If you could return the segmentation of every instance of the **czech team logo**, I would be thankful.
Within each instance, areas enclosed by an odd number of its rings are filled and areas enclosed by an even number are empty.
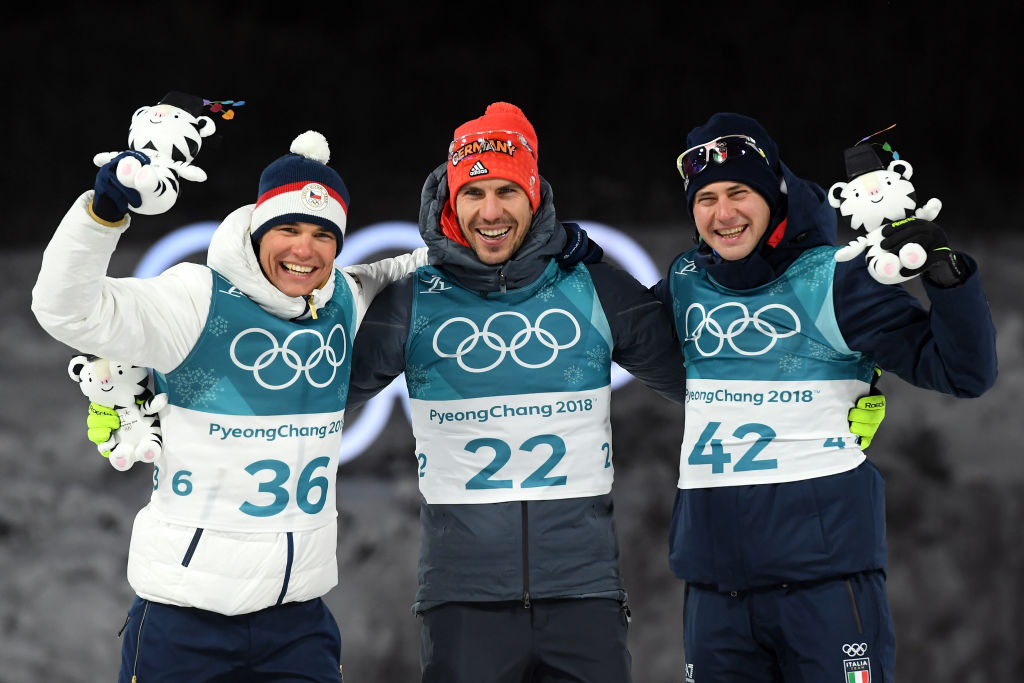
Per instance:
[[[309,209],[315,211],[320,211],[325,209],[328,204],[328,193],[325,187],[318,183],[311,182],[306,184],[300,192],[301,201]]]

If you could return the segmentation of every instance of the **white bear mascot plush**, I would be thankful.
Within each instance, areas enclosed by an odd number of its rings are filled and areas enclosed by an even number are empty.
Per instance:
[[[901,269],[913,270],[922,268],[925,264],[927,256],[923,248],[917,243],[906,243],[897,254],[887,252],[878,245],[883,240],[882,227],[912,216],[932,222],[938,214],[943,204],[936,198],[931,198],[922,207],[917,207],[914,187],[910,181],[913,171],[912,165],[895,154],[888,167],[883,166],[871,144],[865,144],[846,149],[844,153],[848,182],[838,182],[832,185],[828,193],[831,206],[838,209],[842,217],[848,218],[852,229],[863,229],[867,232],[838,251],[835,256],[836,261],[849,261],[866,250],[867,268],[874,279],[884,284],[895,284],[909,280],[921,273],[907,275],[901,274]]]
[[[203,114],[204,108],[227,119],[234,117],[234,110],[224,105],[242,106],[245,102],[228,100],[213,102],[194,96],[178,92],[170,92],[157,105],[141,107],[134,112],[129,129],[128,142],[129,149],[145,154],[151,161],[146,165],[129,155],[117,162],[116,177],[122,184],[139,192],[142,205],[129,207],[134,213],[149,215],[163,213],[172,207],[178,196],[180,179],[203,183],[207,178],[206,172],[192,164],[201,147],[202,140],[215,132],[216,126],[212,118]],[[93,159],[96,166],[101,167],[116,157],[119,151],[96,154]]]
[[[82,392],[92,402],[115,410],[120,421],[120,427],[111,432],[110,439],[97,445],[98,451],[108,457],[111,465],[119,471],[126,471],[137,461],[152,463],[162,454],[162,435],[158,412],[168,404],[167,394],[154,395],[148,387],[149,374],[148,369],[89,355],[77,355],[71,359],[68,368],[69,376],[78,383]]]

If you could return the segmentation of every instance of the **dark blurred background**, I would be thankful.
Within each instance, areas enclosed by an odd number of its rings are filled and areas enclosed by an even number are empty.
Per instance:
[[[131,113],[173,90],[247,102],[204,145],[195,162],[210,174],[207,183],[185,183],[179,202],[167,215],[137,218],[111,264],[110,275],[127,276],[153,241],[184,224],[218,219],[255,198],[259,172],[307,128],[323,131],[352,196],[348,231],[385,220],[415,221],[422,180],[444,158],[453,129],[497,99],[521,105],[539,133],[540,172],[552,183],[560,218],[605,222],[635,237],[663,271],[693,233],[674,164],[689,129],[720,109],[750,114],[765,124],[792,170],[825,186],[845,178],[841,152],[865,136],[896,123],[882,138],[913,164],[918,197],[944,200],[940,221],[956,245],[979,258],[999,335],[1000,379],[982,399],[961,401],[925,392],[888,376],[889,416],[869,454],[888,477],[890,592],[899,640],[898,679],[982,683],[1020,680],[1024,600],[1022,532],[1024,469],[1020,407],[1024,401],[1024,244],[1016,202],[1022,182],[1018,103],[1022,72],[1020,4],[867,2],[808,8],[782,3],[457,3],[216,4],[181,1],[156,5],[100,3],[20,5],[7,9],[0,29],[7,152],[0,174],[5,233],[0,248],[0,387],[0,682],[113,680],[119,657],[118,631],[132,595],[123,574],[132,517],[148,497],[148,468],[118,474],[98,457],[84,435],[85,400],[64,373],[71,350],[45,336],[27,309],[43,245],[75,197],[94,183],[93,154],[125,148]],[[388,429],[367,453],[339,469],[339,586],[327,598],[342,627],[347,682],[403,683],[418,680],[418,623],[411,613],[418,535],[413,449],[409,426],[396,406]],[[636,683],[682,682],[682,584],[667,572],[666,541],[683,413],[634,383],[616,392],[613,403],[618,531],[634,619],[630,635]]]
[[[404,2],[289,4],[183,2],[154,5],[86,3],[11,8],[3,28],[8,156],[0,171],[8,221],[20,229],[6,231],[8,244],[39,244],[75,194],[93,184],[92,154],[125,148],[129,120],[136,107],[155,103],[169,90],[183,90],[211,100],[245,100],[233,121],[218,120],[217,140],[207,140],[196,161],[211,177],[204,185],[186,183],[176,211],[131,230],[127,239],[145,241],[184,221],[219,218],[232,208],[255,200],[259,171],[305,129],[321,130],[332,144],[332,160],[353,193],[349,228],[395,218],[415,220],[419,189],[427,173],[444,159],[453,129],[499,98],[521,105],[539,133],[541,173],[552,183],[561,215],[645,228],[687,221],[674,163],[689,129],[720,109],[753,115],[773,134],[789,167],[825,186],[845,178],[841,150],[894,123],[884,138],[916,166],[918,193],[944,199],[946,216],[973,217],[974,230],[1002,230],[1011,220],[1001,202],[1023,179],[1016,126],[1022,63],[1017,35],[1024,12],[1018,3],[940,3],[860,2],[841,8],[824,3],[809,9],[786,3],[582,3],[444,4]]]

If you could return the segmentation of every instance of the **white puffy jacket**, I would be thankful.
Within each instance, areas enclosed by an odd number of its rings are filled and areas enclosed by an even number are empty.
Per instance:
[[[93,192],[84,193],[68,211],[46,249],[32,298],[32,309],[41,326],[56,339],[80,351],[127,362],[166,373],[177,367],[189,354],[205,326],[211,300],[212,276],[210,269],[193,263],[179,263],[155,278],[107,278],[106,271],[121,234],[130,226],[130,218],[120,227],[108,227],[93,220],[88,208]],[[266,560],[286,553],[287,533],[245,533],[205,530],[201,541],[210,560],[199,566],[182,567],[179,549],[188,545],[196,529],[160,520],[147,505],[136,516],[129,553],[128,580],[137,594],[145,599],[232,615],[253,612],[278,603],[286,567]],[[308,314],[306,298],[286,296],[267,280],[250,245],[249,223],[253,205],[237,208],[220,224],[209,246],[207,263],[266,311],[285,320]],[[300,601],[322,596],[337,583],[336,518],[327,525],[309,531],[293,532],[295,551],[284,601]],[[357,327],[372,299],[384,286],[427,263],[425,248],[369,265],[346,267],[340,284],[335,270],[324,287],[313,292],[312,306],[320,308],[330,300],[336,286],[349,286],[355,302]]]

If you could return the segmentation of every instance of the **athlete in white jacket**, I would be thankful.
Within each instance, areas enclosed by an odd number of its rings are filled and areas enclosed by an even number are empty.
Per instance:
[[[335,481],[353,338],[368,304],[383,286],[426,263],[425,249],[367,266],[333,267],[344,237],[348,193],[339,175],[327,165],[326,139],[306,132],[293,143],[292,151],[263,170],[258,203],[234,210],[215,231],[205,266],[184,262],[151,279],[106,277],[109,261],[121,235],[130,226],[125,188],[112,176],[117,160],[100,170],[95,191],[86,192],[71,207],[46,249],[31,306],[41,326],[56,339],[81,351],[153,368],[159,390],[169,393],[170,405],[161,413],[165,448],[155,467],[153,499],[136,516],[129,553],[128,578],[138,597],[130,612],[122,653],[121,681],[157,676],[162,680],[207,680],[218,675],[255,680],[306,676],[303,680],[339,680],[340,635],[321,597],[337,583]]]

